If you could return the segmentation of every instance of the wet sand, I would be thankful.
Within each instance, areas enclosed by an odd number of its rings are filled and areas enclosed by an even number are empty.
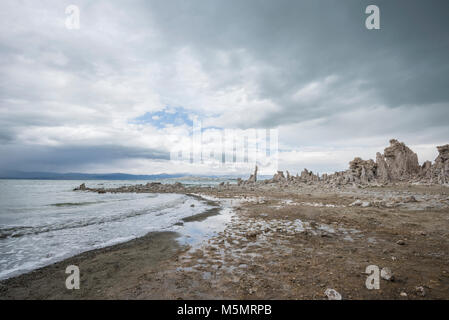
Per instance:
[[[269,299],[327,299],[323,292],[328,288],[336,289],[344,299],[449,299],[449,188],[438,186],[400,186],[325,190],[311,186],[281,189],[277,187],[240,188],[230,186],[221,188],[194,188],[190,192],[222,201],[223,205],[233,206],[235,213],[222,231],[194,248],[176,242],[177,234],[170,232],[156,233],[111,247],[87,252],[47,267],[1,282],[0,295],[2,299]],[[367,277],[365,270],[368,265],[390,268],[394,276],[390,281],[380,279],[380,290],[368,290],[365,285]],[[81,290],[67,290],[65,286],[65,267],[71,264],[79,265],[81,274]],[[209,219],[207,214],[195,218],[205,221]],[[357,199],[370,205],[353,204]],[[410,195],[417,201],[409,200]],[[212,216],[218,212],[209,212]]]

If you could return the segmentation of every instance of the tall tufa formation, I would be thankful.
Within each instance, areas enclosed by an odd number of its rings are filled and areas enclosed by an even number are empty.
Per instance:
[[[434,165],[430,168],[431,174],[431,182],[441,184],[445,184],[449,183],[449,144],[437,147],[439,154],[435,160]]]
[[[377,164],[371,159],[367,160],[363,160],[359,157],[357,157],[349,163],[349,173],[354,181],[355,182],[361,183],[365,184],[372,181],[376,178]]]
[[[389,171],[387,163],[385,160],[384,156],[379,152],[377,152],[376,155],[376,160],[377,170],[376,174],[377,178],[380,182],[385,183],[391,181],[391,177]]]
[[[246,182],[247,184],[256,183],[257,181],[257,174],[258,168],[256,164],[254,172],[249,178]]]
[[[420,166],[419,166],[417,154],[415,153],[403,143],[393,138],[390,142],[390,146],[384,149],[384,154],[383,156],[385,160],[387,173],[381,172],[383,177],[388,176],[389,180],[393,181],[408,180],[417,176],[420,172]]]

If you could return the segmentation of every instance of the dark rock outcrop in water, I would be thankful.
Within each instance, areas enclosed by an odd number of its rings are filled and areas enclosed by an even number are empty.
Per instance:
[[[84,183],[78,187],[73,190],[76,191],[85,191],[96,192],[102,194],[107,192],[114,193],[122,193],[126,192],[137,193],[184,193],[185,189],[184,185],[178,182],[171,184],[163,184],[160,182],[150,182],[145,185],[141,184],[126,186],[122,186],[115,188],[103,189],[105,188],[92,188],[86,187]]]

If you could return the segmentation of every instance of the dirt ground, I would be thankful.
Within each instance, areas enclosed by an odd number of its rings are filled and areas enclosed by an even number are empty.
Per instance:
[[[108,248],[91,251],[33,272],[0,282],[0,299],[56,299],[60,298],[77,299],[327,299],[324,293],[327,288],[338,290],[343,299],[449,299],[449,188],[438,186],[404,186],[326,190],[310,186],[288,189],[265,187],[243,189],[230,186],[225,188],[196,188],[195,193],[211,199],[232,199],[235,213],[223,231],[195,247],[185,247],[176,243],[176,233],[154,233],[142,238]],[[369,265],[390,269],[394,277],[389,280],[380,279],[380,289],[368,290],[365,284],[368,275],[364,272]],[[81,289],[69,291],[65,287],[65,267],[70,264],[79,265],[81,273]]]

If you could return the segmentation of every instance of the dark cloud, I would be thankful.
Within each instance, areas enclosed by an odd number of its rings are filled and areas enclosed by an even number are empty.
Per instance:
[[[410,143],[435,143],[449,140],[449,131],[444,127],[449,114],[449,2],[444,0],[416,1],[392,0],[320,0],[308,1],[286,0],[207,0],[152,0],[148,1],[79,1],[81,13],[81,30],[71,32],[64,28],[64,3],[25,1],[23,6],[9,0],[2,6],[0,40],[0,115],[0,142],[16,145],[2,152],[1,166],[33,167],[59,165],[64,169],[79,164],[130,158],[165,159],[158,130],[163,128],[156,119],[144,122],[156,129],[147,140],[150,152],[128,140],[133,147],[125,148],[128,137],[136,137],[140,131],[132,120],[162,112],[166,106],[177,106],[193,114],[200,114],[210,127],[281,127],[281,144],[293,150],[306,144],[321,147],[340,144],[369,143],[395,134]],[[380,7],[381,30],[365,29],[365,8],[371,3]],[[99,147],[86,147],[70,138],[80,133],[87,144]],[[59,147],[50,147],[57,140]]]
[[[202,64],[213,73],[222,67],[213,58],[214,50],[235,50],[242,49],[258,62],[269,67],[259,73],[255,80],[259,97],[274,101],[283,107],[275,114],[267,113],[260,125],[278,125],[320,117],[330,113],[345,111],[354,105],[333,105],[334,101],[323,99],[318,104],[300,104],[291,99],[294,92],[312,81],[319,81],[330,75],[338,75],[340,80],[326,89],[337,95],[345,94],[345,86],[354,84],[352,95],[357,95],[368,91],[372,92],[371,100],[364,103],[375,103],[394,108],[409,104],[418,105],[449,102],[449,60],[447,54],[449,47],[449,20],[447,16],[449,5],[448,1],[376,1],[381,11],[381,30],[371,31],[365,28],[365,8],[373,1],[171,1],[168,5],[152,1],[148,10],[171,43],[176,46],[193,46],[201,57]],[[237,73],[243,62],[236,59],[227,68]],[[236,79],[227,85],[235,85]],[[328,96],[330,92],[322,92]]]
[[[141,148],[125,147],[110,145],[112,146],[99,145],[101,146],[72,146],[68,147],[62,146],[56,147],[46,146],[2,145],[0,148],[0,153],[7,156],[0,157],[0,167],[4,171],[10,170],[33,171],[68,172],[75,168],[82,168],[92,164],[102,164],[108,167],[111,163],[128,159],[136,159],[169,160],[169,153],[164,151]]]

